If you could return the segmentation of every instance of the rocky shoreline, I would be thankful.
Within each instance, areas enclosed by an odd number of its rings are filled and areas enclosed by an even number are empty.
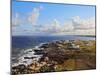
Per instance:
[[[90,69],[94,69],[96,68],[96,64],[95,59],[96,61],[95,57],[96,59],[95,52],[95,40],[89,40],[85,41],[79,40],[57,40],[59,41],[54,41],[47,43],[41,44],[41,45],[36,47],[36,48],[26,50],[23,55],[19,58],[17,59],[19,59],[18,63],[12,65],[12,73],[13,75],[20,74],[28,74],[44,72],[51,72],[62,71],[79,70]],[[84,61],[86,62],[81,62]],[[78,67],[77,65],[78,63]],[[83,65],[85,66],[82,66]]]

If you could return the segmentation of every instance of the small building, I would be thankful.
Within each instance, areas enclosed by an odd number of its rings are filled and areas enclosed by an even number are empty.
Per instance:
[[[80,48],[80,46],[78,45],[73,44],[75,43],[70,42],[68,43],[67,44],[67,48],[71,50],[79,50]]]

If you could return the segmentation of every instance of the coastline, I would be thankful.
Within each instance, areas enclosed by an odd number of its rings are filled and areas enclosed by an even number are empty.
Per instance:
[[[37,46],[34,48],[26,50],[27,51],[23,53],[27,54],[25,55],[27,56],[23,55],[26,57],[22,57],[21,62],[20,64],[12,66],[13,73],[20,73],[20,74],[22,73],[27,73],[29,72],[28,71],[32,71],[28,73],[36,73],[40,72],[38,71],[42,72],[41,69],[42,68],[44,67],[51,68],[53,69],[49,69],[49,72],[58,71],[59,71],[59,68],[62,63],[63,65],[66,61],[67,65],[69,61],[70,63],[74,62],[73,63],[75,62],[74,59],[82,57],[83,58],[81,59],[86,58],[89,62],[90,60],[89,58],[88,60],[87,57],[83,57],[85,56],[89,56],[89,57],[91,56],[91,52],[92,52],[93,56],[92,55],[93,59],[90,59],[92,60],[95,60],[95,46],[95,40],[91,41],[90,40],[86,41],[78,40],[55,40],[57,41],[52,41],[48,43],[43,43],[38,46]],[[68,65],[66,66],[64,70],[63,69],[61,70],[60,71],[68,70],[68,71],[72,70],[76,70],[78,69],[74,68],[69,67],[68,69]],[[93,66],[89,65],[91,66],[89,67],[85,65],[85,63],[83,64],[87,67],[85,67],[85,69],[90,69],[95,68],[95,61],[94,62],[94,64],[92,63]],[[23,72],[19,72],[21,67],[22,66],[24,66],[26,68],[31,68],[31,70],[28,70],[24,69],[23,68]],[[92,51],[88,50],[88,45],[91,50],[92,48],[90,47],[93,47],[93,53]],[[23,62],[27,62],[28,61],[28,64],[26,65],[23,64]],[[74,46],[69,47],[68,44],[73,45],[74,43]],[[87,49],[86,52],[82,49],[86,49],[85,48]],[[15,71],[16,69],[19,70],[19,71],[17,72]],[[76,58],[72,58],[73,55]],[[27,61],[26,61],[22,58],[25,58]],[[84,61],[80,59],[80,60],[77,61]],[[83,67],[80,69],[84,69],[84,66]],[[37,67],[34,65],[38,65]],[[42,70],[46,70],[45,69],[42,69]],[[30,53],[28,54],[25,53]],[[54,67],[51,66],[53,65]],[[73,67],[75,66],[74,64]],[[78,51],[78,55],[77,53]],[[76,56],[77,54],[77,58]],[[24,71],[25,70],[26,70],[25,72]],[[44,71],[46,72],[48,71]],[[19,69],[18,68],[19,66]],[[36,68],[33,68],[34,67]]]
[[[96,35],[77,35],[75,36],[87,37],[96,37]]]

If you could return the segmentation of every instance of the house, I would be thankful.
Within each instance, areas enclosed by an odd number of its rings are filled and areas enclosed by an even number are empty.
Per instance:
[[[79,50],[80,48],[80,46],[78,45],[73,44],[75,43],[70,42],[68,43],[67,44],[67,48],[71,50]]]

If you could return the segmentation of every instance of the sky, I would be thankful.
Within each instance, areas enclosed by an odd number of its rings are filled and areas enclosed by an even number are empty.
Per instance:
[[[35,2],[27,2],[13,1],[12,4],[12,35],[16,36],[18,35],[22,35],[20,36],[25,35],[29,36],[32,35],[40,35],[38,36],[43,35],[95,35],[95,6],[80,5],[64,4],[45,3],[41,2],[43,3]]]

